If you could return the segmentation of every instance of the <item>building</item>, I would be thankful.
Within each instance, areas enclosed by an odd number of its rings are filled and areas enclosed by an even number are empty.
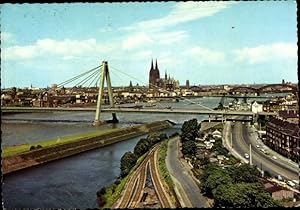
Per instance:
[[[151,67],[149,73],[149,88],[153,88],[154,89],[159,88],[163,88],[167,90],[173,90],[179,88],[179,82],[180,81],[176,80],[169,75],[169,77],[167,76],[167,72],[165,72],[165,76],[164,78],[160,78],[160,73],[158,68],[157,59],[155,63],[155,69],[153,66],[153,59],[151,62]]]
[[[184,88],[189,89],[190,88],[190,84],[189,80],[186,80],[186,87]]]
[[[270,193],[270,194],[274,200],[278,200],[280,201],[284,199],[290,199],[294,198],[294,192],[286,188],[280,186],[267,180],[263,180],[265,190]]]
[[[299,127],[297,123],[292,123],[279,117],[270,117],[267,122],[266,125],[266,138],[263,142],[272,149],[284,156],[296,162],[298,162],[299,158]]]
[[[251,111],[256,114],[262,112],[263,110],[263,105],[258,103],[255,101],[251,104]]]

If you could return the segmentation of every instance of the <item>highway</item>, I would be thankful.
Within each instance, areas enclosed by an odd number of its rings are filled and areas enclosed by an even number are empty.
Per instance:
[[[179,141],[179,137],[176,137],[169,140],[168,147],[166,162],[166,165],[174,181],[174,177],[176,181],[175,184],[179,182],[181,184],[177,184],[181,189],[181,195],[182,199],[186,205],[182,207],[190,207],[197,208],[209,207],[209,206],[206,199],[201,193],[200,189],[193,179],[188,173],[186,169],[184,167],[180,162],[178,155],[179,145],[178,146]]]
[[[253,165],[255,165],[259,168],[261,168],[265,171],[266,170],[270,172],[273,176],[280,175],[284,178],[290,180],[297,180],[299,179],[298,175],[299,169],[285,163],[278,159],[274,160],[270,155],[265,154],[256,147],[255,142],[256,142],[251,136],[246,125],[239,122],[233,123],[232,137],[232,141],[233,149],[237,152],[244,157],[244,154],[247,153],[250,155],[250,150],[249,145],[251,142],[252,152],[252,157]]]

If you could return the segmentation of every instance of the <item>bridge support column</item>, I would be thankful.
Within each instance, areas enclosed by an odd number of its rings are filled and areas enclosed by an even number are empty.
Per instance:
[[[102,96],[103,98],[104,81],[106,78],[107,82],[107,86],[109,98],[110,106],[112,109],[114,106],[113,95],[111,86],[111,82],[109,74],[108,66],[107,61],[103,61],[102,64],[100,71],[99,91],[98,94],[97,105],[95,119],[93,125],[99,125],[101,124],[100,120],[101,106]],[[114,118],[110,121],[108,122],[117,123],[118,121],[118,120],[115,113],[112,113],[112,117]]]
[[[209,123],[211,122],[211,118],[209,114],[209,119],[208,117]]]

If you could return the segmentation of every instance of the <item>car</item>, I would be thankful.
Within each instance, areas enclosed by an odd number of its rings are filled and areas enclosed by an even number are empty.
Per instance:
[[[276,160],[278,158],[275,156],[271,157]]]
[[[293,182],[289,180],[288,182],[287,180],[287,184],[292,187],[294,187],[296,184]]]
[[[261,146],[257,144],[256,147],[259,148]]]
[[[247,158],[249,158],[249,154],[246,153],[244,154],[245,158],[249,159]]]
[[[281,176],[282,175],[277,175],[276,177],[279,181],[283,180]]]

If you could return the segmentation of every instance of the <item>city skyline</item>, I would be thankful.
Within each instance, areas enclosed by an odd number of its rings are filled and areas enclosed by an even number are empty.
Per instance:
[[[188,79],[191,85],[229,84],[280,83],[282,79],[291,82],[297,82],[297,31],[296,4],[293,0],[286,2],[211,2],[123,3],[105,3],[89,4],[85,3],[67,4],[24,4],[20,5],[2,4],[1,9],[1,88],[14,86],[23,87],[30,86],[45,87],[62,82],[87,70],[99,65],[103,60],[107,60],[109,65],[140,79],[144,84],[122,75],[118,76],[111,74],[113,86],[121,86],[128,85],[131,79],[134,84],[147,85],[151,59],[157,59],[161,73],[168,72],[183,86]]]

